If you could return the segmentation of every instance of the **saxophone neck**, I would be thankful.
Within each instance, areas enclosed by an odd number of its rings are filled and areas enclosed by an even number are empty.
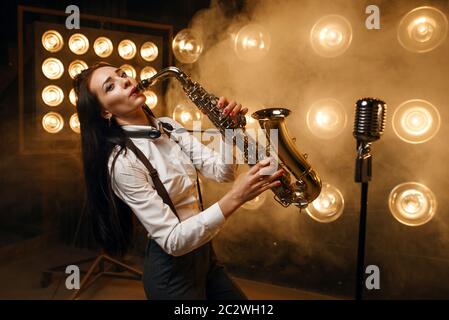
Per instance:
[[[183,88],[189,88],[192,84],[191,80],[181,69],[172,66],[162,69],[154,75],[148,79],[144,79],[137,84],[137,89],[141,91],[153,86],[160,81],[170,78],[175,77],[181,84]]]

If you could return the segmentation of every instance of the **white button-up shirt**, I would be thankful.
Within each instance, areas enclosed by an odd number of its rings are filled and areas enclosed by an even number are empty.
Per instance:
[[[148,232],[148,237],[152,238],[169,254],[176,256],[183,255],[208,242],[217,234],[225,222],[225,218],[217,202],[201,212],[196,182],[196,168],[204,177],[213,179],[219,182],[228,182],[234,180],[237,164],[226,164],[220,154],[204,145],[188,132],[175,132],[176,129],[183,128],[180,124],[168,117],[164,117],[159,120],[171,124],[175,129],[172,133],[172,139],[165,134],[156,139],[142,138],[131,138],[133,142],[143,153],[157,171],[161,181],[167,190],[179,216],[179,220],[169,206],[165,204],[157,192],[147,169],[131,150],[127,150],[126,155],[123,150],[118,156],[112,172],[112,160],[120,148],[116,145],[109,159],[108,165],[112,188],[116,195],[129,206]],[[148,126],[134,125],[123,125],[123,129],[129,131],[148,129]]]

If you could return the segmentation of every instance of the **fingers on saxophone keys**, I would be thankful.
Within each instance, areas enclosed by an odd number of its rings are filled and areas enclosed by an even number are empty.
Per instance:
[[[227,99],[223,96],[221,96],[218,101],[217,104],[220,109],[223,109],[225,106],[227,102]]]
[[[228,112],[230,116],[234,115],[232,114],[232,110],[236,107],[236,102],[231,100],[228,105],[224,108],[223,112],[224,114],[228,114]]]
[[[279,187],[281,184],[282,183],[278,180],[275,181],[270,183],[262,187],[261,191],[263,192],[264,191],[270,189],[274,187]]]
[[[266,158],[266,159],[260,161],[255,164],[249,171],[250,174],[256,174],[260,169],[261,168],[266,166],[270,164],[270,158]]]
[[[256,184],[256,187],[260,187],[268,185],[276,186],[280,186],[281,185],[281,181],[278,179],[284,174],[284,170],[281,169],[277,171],[274,174],[270,175],[261,176]]]

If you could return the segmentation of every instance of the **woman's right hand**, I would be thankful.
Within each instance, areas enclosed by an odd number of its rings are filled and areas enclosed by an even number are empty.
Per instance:
[[[230,216],[235,210],[246,202],[253,199],[265,191],[276,186],[280,186],[282,184],[278,179],[284,174],[284,170],[281,169],[270,175],[263,174],[270,164],[271,157],[257,163],[238,180],[234,184],[232,188],[219,202],[220,207],[225,217]]]

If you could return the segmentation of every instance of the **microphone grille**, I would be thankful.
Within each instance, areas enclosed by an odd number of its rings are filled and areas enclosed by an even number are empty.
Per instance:
[[[379,99],[373,98],[364,98],[357,101],[356,104],[354,127],[353,135],[358,139],[369,141],[373,141],[378,140],[383,133],[385,128],[386,120],[386,111],[387,107],[385,102]]]

